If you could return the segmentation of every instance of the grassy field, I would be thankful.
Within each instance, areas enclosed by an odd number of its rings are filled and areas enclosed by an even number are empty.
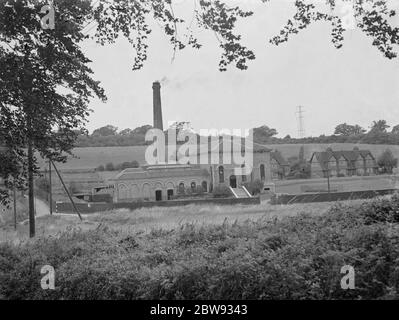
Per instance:
[[[330,184],[331,190],[342,192],[345,191],[359,191],[372,190],[395,189],[399,189],[399,177],[391,175],[379,175],[375,176],[360,177],[356,176],[352,177],[332,178],[330,180]],[[327,179],[323,178],[318,179],[285,180],[275,182],[276,186],[276,193],[288,193],[293,194],[304,193],[307,187],[313,188],[313,190],[328,191]]]
[[[145,164],[145,146],[133,146],[131,147],[100,147],[78,148],[74,149],[75,158],[70,158],[67,163],[58,165],[60,169],[78,169],[95,168],[100,165],[104,165],[109,162],[116,164],[136,160],[141,164]],[[368,149],[377,157],[388,148],[390,148],[396,157],[399,158],[399,146],[376,145],[341,143],[336,143],[334,144],[308,144],[304,145],[305,149],[305,158],[309,159],[314,151],[322,151],[329,147],[333,148],[335,150],[351,150],[356,146],[362,149]],[[267,145],[268,148],[280,150],[285,159],[293,156],[298,156],[301,145],[297,144],[280,144],[276,145]],[[44,167],[43,161],[40,166]]]
[[[132,212],[126,209],[117,210],[105,213],[85,215],[82,222],[76,215],[71,214],[47,216],[37,218],[37,234],[42,237],[53,236],[61,232],[77,228],[84,231],[92,230],[102,226],[106,226],[111,229],[126,234],[141,232],[147,233],[157,229],[171,230],[188,223],[192,223],[199,226],[208,225],[215,225],[226,223],[242,222],[248,220],[252,221],[261,220],[271,220],[291,216],[295,216],[301,213],[307,213],[313,215],[323,214],[331,205],[331,203],[300,204],[287,206],[272,206],[263,201],[260,205],[248,206],[239,205],[235,206],[201,205],[192,205],[177,207],[159,207],[138,209]],[[18,226],[16,233],[11,225],[1,227],[0,238],[0,242],[9,241],[13,242],[27,240],[28,230],[28,225],[26,223]],[[351,203],[357,203],[356,200]]]

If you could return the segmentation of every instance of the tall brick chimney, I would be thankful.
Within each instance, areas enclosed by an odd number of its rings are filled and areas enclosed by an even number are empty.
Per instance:
[[[161,95],[160,91],[161,87],[160,83],[157,81],[155,82],[154,82],[152,87],[153,89],[153,118],[154,122],[153,125],[154,127],[163,131],[162,110],[161,99]]]

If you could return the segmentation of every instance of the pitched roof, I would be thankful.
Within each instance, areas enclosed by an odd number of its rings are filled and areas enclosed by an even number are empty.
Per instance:
[[[370,155],[373,159],[375,159],[370,150],[360,150],[356,148],[353,149],[355,150],[348,150],[334,151],[330,148],[329,147],[326,151],[320,152],[314,152],[310,160],[311,163],[312,161],[315,156],[317,160],[322,168],[323,169],[327,169],[327,162],[333,157],[338,160],[342,157],[343,157],[348,161],[350,166],[352,162],[358,160],[359,156],[363,158]]]
[[[205,169],[201,168],[200,166],[190,165],[180,165],[178,164],[174,165],[164,164],[159,165],[151,165],[145,166],[138,168],[132,168],[126,169],[121,172],[109,181],[131,180],[142,179],[170,178],[181,177],[195,176],[208,177],[210,173]]]

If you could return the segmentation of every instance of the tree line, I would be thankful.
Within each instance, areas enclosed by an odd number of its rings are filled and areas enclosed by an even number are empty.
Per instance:
[[[253,129],[254,135],[254,142],[261,144],[300,144],[323,143],[353,143],[376,144],[399,145],[399,125],[389,126],[386,120],[378,120],[373,122],[368,130],[356,124],[351,124],[343,123],[336,126],[333,135],[327,135],[323,134],[317,137],[294,138],[287,134],[284,138],[275,137],[278,133],[276,129],[264,125]],[[107,125],[94,130],[91,134],[79,134],[75,146],[78,147],[100,147],[123,146],[141,146],[149,144],[145,140],[146,132],[153,127],[149,125],[145,125],[132,129],[128,128],[121,130],[114,126]]]
[[[388,125],[386,120],[377,120],[372,122],[368,130],[356,124],[351,124],[343,123],[336,126],[332,135],[327,135],[323,134],[319,136],[315,137],[294,138],[287,134],[284,138],[275,137],[278,133],[276,129],[270,128],[267,126],[262,126],[254,129],[254,141],[258,143],[279,144],[300,144],[323,143],[351,143],[376,144],[399,145],[399,125],[395,125],[392,127]]]

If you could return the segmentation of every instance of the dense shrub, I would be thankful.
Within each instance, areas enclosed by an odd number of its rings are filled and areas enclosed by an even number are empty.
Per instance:
[[[186,224],[174,230],[156,229],[147,234],[140,233],[127,235],[103,227],[89,232],[71,230],[56,237],[46,238],[20,245],[0,244],[0,298],[13,299],[268,299],[378,299],[399,298],[399,224],[397,218],[399,199],[397,195],[389,199],[379,199],[359,206],[335,205],[325,214],[318,216],[305,214],[280,220],[265,220],[209,226]],[[46,264],[52,265],[56,271],[56,291],[45,291],[40,288],[40,267]],[[355,267],[355,290],[343,290],[339,284],[343,276],[340,271],[345,264]]]
[[[214,198],[224,198],[231,197],[232,195],[231,191],[230,191],[229,187],[222,185],[218,186],[214,187],[212,193]]]
[[[105,170],[108,171],[114,171],[115,169],[114,164],[111,162],[107,163],[105,166]]]
[[[399,223],[399,194],[394,194],[391,199],[383,198],[376,200],[372,202],[363,204],[361,210],[364,214],[366,222],[364,223],[369,224],[380,222]]]
[[[139,163],[135,160],[131,162],[124,162],[115,166],[115,170],[117,171],[121,171],[130,168],[137,168],[139,167]]]
[[[380,156],[378,159],[377,163],[379,167],[379,169],[381,173],[385,173],[392,174],[394,168],[396,168],[398,164],[398,159],[394,157],[393,153],[390,149],[386,149]]]
[[[139,167],[139,163],[135,160],[134,160],[130,162],[124,162],[120,164],[115,165],[112,163],[111,162],[106,164],[104,168],[104,165],[101,165],[96,168],[96,170],[100,172],[105,171],[121,171],[130,168],[137,168]]]
[[[256,181],[247,182],[249,183],[244,183],[244,185],[249,192],[253,195],[257,195],[261,193],[263,190],[264,186],[264,182],[258,179],[254,180]]]

